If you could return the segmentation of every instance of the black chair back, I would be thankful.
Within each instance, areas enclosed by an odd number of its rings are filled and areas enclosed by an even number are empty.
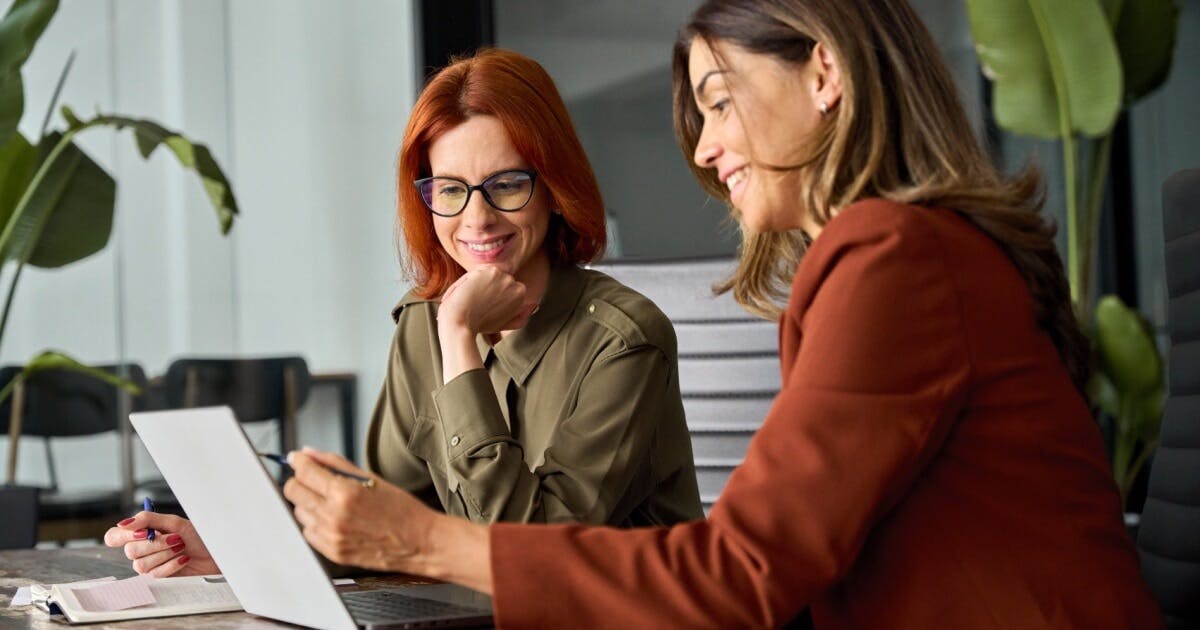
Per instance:
[[[60,491],[52,441],[56,438],[80,437],[119,431],[122,425],[122,414],[128,411],[139,411],[143,405],[141,397],[130,396],[118,388],[87,375],[67,370],[56,369],[39,372],[31,376],[0,404],[0,432],[10,436],[6,477],[9,484],[15,482],[17,463],[17,439],[23,436],[41,438],[50,482],[30,498],[27,491],[13,490],[9,493],[15,509],[31,500],[38,501],[33,524],[42,530],[36,535],[45,540],[65,540],[100,537],[108,526],[126,512],[121,488]],[[145,390],[146,378],[141,367],[135,364],[94,366],[127,379]],[[21,371],[22,367],[10,366],[0,369],[0,388],[9,384]],[[119,468],[123,459],[114,452],[111,460],[115,469]]]
[[[1163,184],[1163,214],[1166,271],[1169,302],[1168,398],[1165,405],[1160,444],[1151,467],[1146,503],[1139,527],[1138,544],[1144,576],[1161,605],[1169,628],[1200,628],[1200,169],[1175,173]]]
[[[87,436],[118,430],[120,425],[120,398],[122,394],[118,388],[87,375],[67,370],[48,370],[35,374],[24,383],[23,417],[20,434],[45,438]],[[135,364],[117,364],[98,367],[133,382],[144,389],[147,379],[141,367]],[[0,426],[6,434],[8,430],[15,396],[9,396],[0,405]],[[0,369],[0,388],[4,387],[22,371],[20,366],[8,366]],[[132,412],[138,410],[137,397],[131,397]]]
[[[297,412],[307,399],[311,385],[311,377],[304,358],[294,356],[250,359],[210,358],[187,358],[174,361],[168,368],[163,384],[167,406],[173,408],[183,408],[224,405],[230,407],[241,422],[279,421],[280,427],[281,449],[286,452],[295,448],[295,420]]]

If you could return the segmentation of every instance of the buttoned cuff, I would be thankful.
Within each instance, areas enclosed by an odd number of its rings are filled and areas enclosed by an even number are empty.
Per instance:
[[[443,431],[449,460],[453,460],[464,453],[469,452],[486,442],[494,442],[498,438],[511,436],[501,411],[490,379],[485,369],[477,368],[465,372],[433,391],[433,399]]]

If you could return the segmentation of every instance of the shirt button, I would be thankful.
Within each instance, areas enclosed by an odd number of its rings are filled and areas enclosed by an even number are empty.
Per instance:
[[[590,314],[594,314],[596,308],[594,302],[593,304],[589,304],[588,309],[588,313]]]
[[[460,438],[458,435],[454,435],[453,437],[452,435],[450,442],[451,446],[457,446],[460,442]]]

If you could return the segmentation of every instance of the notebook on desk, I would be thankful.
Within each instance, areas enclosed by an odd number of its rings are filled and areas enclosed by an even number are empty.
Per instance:
[[[374,628],[481,625],[491,623],[491,602],[486,595],[452,584],[420,585],[340,594],[335,590],[293,518],[290,509],[230,409],[217,407],[130,414],[131,422],[247,613],[316,628]]]

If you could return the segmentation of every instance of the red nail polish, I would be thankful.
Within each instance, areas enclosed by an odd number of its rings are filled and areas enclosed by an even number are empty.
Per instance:
[[[123,526],[121,527],[131,524],[135,519],[132,517],[119,521],[118,526]]]
[[[182,543],[174,545],[170,547],[170,549],[172,553],[178,553],[186,546]]]
[[[134,539],[144,539],[148,536],[148,531],[144,529],[134,532]]]
[[[182,543],[182,539],[180,535],[176,534],[172,534],[166,537],[165,541],[168,545],[173,546],[177,544]]]
[[[178,564],[182,565],[186,564],[190,559],[188,556],[180,556],[178,560]]]

